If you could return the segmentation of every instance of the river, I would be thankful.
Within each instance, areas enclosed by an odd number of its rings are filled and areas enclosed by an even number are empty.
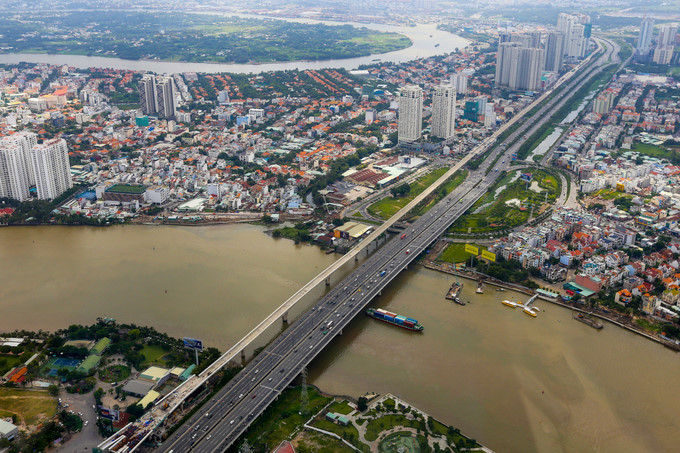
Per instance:
[[[282,70],[316,70],[326,68],[344,68],[350,70],[364,64],[373,64],[376,60],[399,63],[446,53],[451,53],[468,45],[469,41],[459,36],[437,29],[436,24],[419,24],[413,27],[378,24],[369,24],[346,22],[333,22],[308,19],[290,19],[231,14],[226,15],[233,16],[284,20],[303,23],[322,23],[330,25],[352,25],[356,27],[364,27],[380,31],[401,33],[412,39],[413,45],[404,49],[386,53],[353,58],[312,61],[300,61],[254,64],[238,64],[175,62],[147,60],[127,60],[116,58],[76,55],[17,53],[0,54],[0,63],[14,64],[21,62],[44,63],[72,66],[78,68],[87,68],[91,67],[127,70],[150,71],[158,73],[173,73],[192,72],[215,73],[224,72],[257,74],[263,72]]]
[[[536,319],[499,304],[502,298],[525,299],[524,295],[487,289],[482,296],[474,294],[475,285],[466,280],[462,298],[473,302],[461,307],[443,298],[454,277],[412,265],[372,305],[416,318],[426,327],[423,334],[414,334],[362,316],[356,319],[310,367],[310,382],[329,392],[357,396],[367,391],[392,392],[500,452],[623,452],[674,451],[680,440],[676,396],[680,391],[680,358],[676,353],[608,323],[601,332],[571,319],[570,311],[543,301],[536,302],[542,311]],[[75,323],[92,323],[97,316],[113,316],[120,321],[149,324],[174,336],[195,336],[225,350],[304,283],[337,258],[315,248],[265,236],[262,227],[246,225],[194,227],[0,227],[0,331],[17,328],[54,330]]]

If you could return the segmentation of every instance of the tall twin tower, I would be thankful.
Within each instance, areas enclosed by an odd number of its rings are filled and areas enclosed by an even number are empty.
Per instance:
[[[398,95],[399,105],[398,137],[399,143],[416,141],[421,138],[422,132],[423,108],[423,90],[417,85],[403,87]],[[431,132],[433,136],[446,139],[452,137],[455,132],[455,118],[456,88],[452,85],[442,85],[433,87],[431,115],[432,113]]]
[[[48,140],[39,144],[35,133],[25,132],[20,132],[0,139],[0,198],[4,197],[22,201],[30,199],[30,187],[35,186],[38,198],[47,200],[54,199],[73,186],[71,178],[67,146],[65,140],[61,139]]]
[[[562,68],[564,57],[575,59],[585,57],[590,44],[591,29],[590,16],[580,14],[576,15],[561,13],[558,18],[556,30],[543,34],[538,32],[526,33],[501,33],[499,37],[499,45],[497,55],[495,84],[499,87],[506,87],[512,90],[540,91],[541,87],[542,71],[559,72]]]
[[[141,107],[144,114],[147,115],[157,116],[160,118],[174,118],[176,115],[176,106],[174,89],[174,85],[172,77],[157,77],[151,74],[145,74],[138,85]]]

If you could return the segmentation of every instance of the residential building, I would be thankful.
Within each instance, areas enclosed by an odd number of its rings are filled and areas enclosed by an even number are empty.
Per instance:
[[[37,194],[39,199],[54,199],[74,186],[71,179],[67,145],[64,139],[53,139],[37,145],[30,152],[32,167],[35,175]]]
[[[423,90],[418,86],[412,85],[402,88],[399,94],[399,110],[398,133],[398,138],[399,142],[406,141],[415,141],[421,138],[422,130],[423,100]]]
[[[452,74],[450,78],[450,84],[454,86],[457,94],[464,94],[467,92],[468,82],[468,75],[461,72],[457,72]]]
[[[545,59],[544,70],[554,72],[559,72],[562,68],[563,64],[563,60],[565,40],[565,33],[557,31],[555,32],[547,33],[545,47]]]
[[[158,111],[156,99],[156,80],[154,75],[149,74],[145,74],[140,81],[138,85],[141,109],[145,115],[156,115]]]
[[[654,19],[649,17],[645,17],[641,23],[639,36],[636,51],[639,57],[647,57],[650,51],[652,39],[654,23]]]
[[[673,46],[675,43],[678,27],[677,25],[668,24],[660,25],[659,36],[657,42],[657,47],[669,46]]]
[[[541,73],[543,66],[543,62],[545,51],[541,49],[529,47],[525,47],[522,43],[514,42],[505,42],[500,44],[497,54],[496,79],[496,86],[504,86],[514,90],[520,90],[539,91],[541,84]]]
[[[674,47],[671,45],[667,45],[665,46],[659,46],[655,48],[653,55],[653,62],[659,64],[663,65],[667,65],[671,63],[671,60],[673,55]]]
[[[158,108],[158,116],[161,118],[174,118],[176,115],[176,104],[174,94],[174,86],[172,77],[160,77],[157,82],[156,87],[156,96]]]
[[[29,189],[31,185],[35,184],[35,178],[30,158],[30,151],[37,143],[37,137],[34,133],[26,132],[20,132],[4,138],[0,141],[0,197],[6,197],[22,201],[29,198]]]
[[[453,136],[455,132],[455,114],[456,90],[452,85],[434,86],[432,101],[432,123],[431,130],[433,135],[440,138],[449,138]]]
[[[177,113],[175,97],[174,83],[172,77],[157,77],[153,75],[147,74],[139,82],[138,87],[142,112],[146,115],[157,116],[161,118],[174,118]]]

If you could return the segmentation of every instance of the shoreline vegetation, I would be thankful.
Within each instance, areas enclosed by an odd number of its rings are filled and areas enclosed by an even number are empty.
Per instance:
[[[41,53],[55,55],[76,55],[118,58],[126,60],[226,64],[260,64],[299,61],[319,61],[360,57],[397,51],[412,46],[412,40],[405,35],[345,25],[306,24],[266,18],[218,17],[187,13],[170,13],[90,12],[74,11],[64,14],[48,14],[37,16],[27,13],[8,19],[6,24],[0,27],[0,53]],[[99,32],[96,26],[107,26]]]

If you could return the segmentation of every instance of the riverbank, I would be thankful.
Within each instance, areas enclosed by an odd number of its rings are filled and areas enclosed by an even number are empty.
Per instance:
[[[572,311],[596,317],[618,326],[664,346],[676,352],[680,352],[680,345],[674,343],[654,335],[645,329],[635,323],[635,318],[631,316],[618,315],[606,309],[596,308],[589,310],[552,298],[539,294],[537,298],[563,307]],[[482,278],[483,283],[505,289],[515,291],[532,296],[536,293],[529,288],[523,286],[501,281],[475,271],[461,271],[452,269],[452,265],[447,263],[438,263],[428,260],[421,263],[425,268],[457,276],[478,282]]]

